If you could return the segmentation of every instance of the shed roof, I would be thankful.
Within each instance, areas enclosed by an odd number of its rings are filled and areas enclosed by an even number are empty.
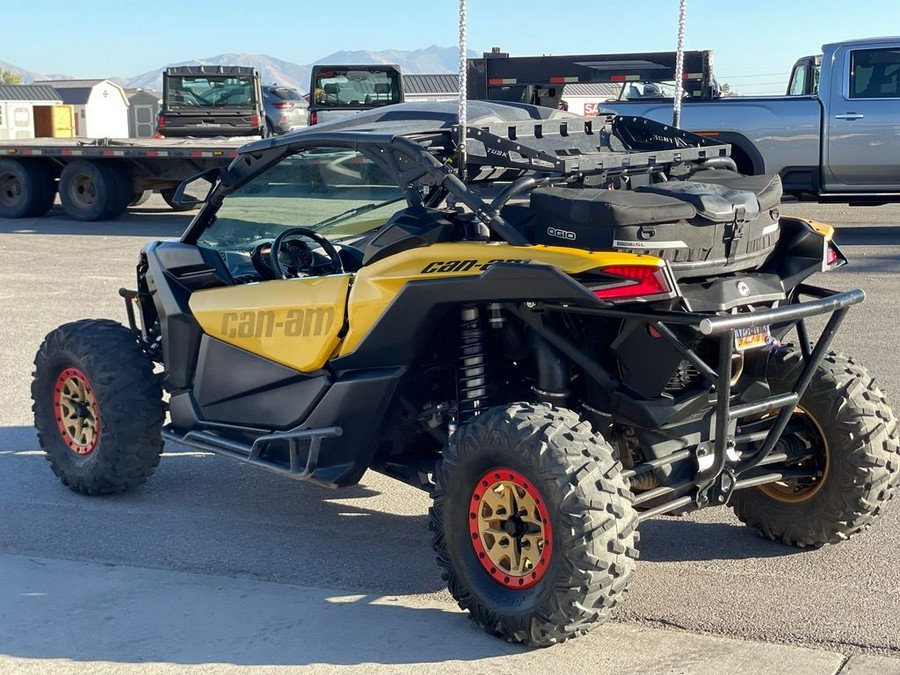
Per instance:
[[[81,87],[77,88],[73,87],[71,88],[61,88],[57,90],[61,99],[67,104],[83,105],[87,103],[93,90],[93,87]]]
[[[458,75],[452,74],[403,74],[403,81],[404,92],[407,94],[456,94],[458,91]]]
[[[44,85],[0,85],[0,100],[50,101],[57,102],[62,100],[61,96],[53,87]]]
[[[57,89],[64,88],[89,88],[106,81],[105,79],[66,79],[62,80],[43,80],[38,82],[38,84],[52,86]]]

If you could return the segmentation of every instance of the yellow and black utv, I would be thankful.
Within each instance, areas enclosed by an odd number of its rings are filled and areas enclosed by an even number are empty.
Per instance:
[[[799,547],[838,542],[866,528],[893,494],[900,464],[897,420],[873,380],[857,362],[828,350],[848,308],[864,299],[863,291],[834,292],[804,283],[810,276],[846,264],[828,226],[779,216],[781,185],[777,176],[739,176],[724,145],[640,118],[589,118],[518,104],[470,102],[471,121],[460,131],[454,104],[398,105],[245,146],[227,170],[210,170],[182,184],[176,199],[204,204],[180,240],[150,243],[140,254],[136,290],[123,291],[130,325],[87,319],[51,331],[37,353],[32,395],[41,444],[62,483],[83,494],[111,494],[139,485],[155,470],[165,440],[222,455],[295,478],[337,487],[353,486],[370,468],[430,492],[433,546],[454,597],[485,630],[509,640],[542,647],[585,632],[604,619],[628,587],[637,557],[637,524],[648,517],[725,504],[766,536]]]

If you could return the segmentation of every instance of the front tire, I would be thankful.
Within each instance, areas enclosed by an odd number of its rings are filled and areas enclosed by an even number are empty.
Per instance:
[[[809,448],[810,458],[799,465],[815,470],[814,478],[767,484],[733,493],[731,505],[740,521],[755,527],[764,537],[798,547],[816,547],[845,540],[868,528],[894,494],[900,468],[900,447],[897,421],[883,394],[865,368],[843,355],[830,353],[823,358],[799,404],[792,421],[801,431],[801,441]],[[768,378],[773,392],[788,392],[798,378],[803,363],[796,352],[783,352],[776,355],[769,369]]]
[[[491,409],[457,429],[436,473],[430,520],[434,550],[451,594],[483,630],[507,640],[541,648],[587,632],[606,619],[630,583],[637,555],[636,516],[629,491],[609,445],[573,412],[548,406],[522,403]]]
[[[105,320],[84,320],[61,326],[48,334],[37,352],[32,387],[33,411],[40,444],[54,472],[64,485],[77,492],[89,495],[115,494],[140,485],[156,470],[163,447],[161,432],[164,416],[161,388],[152,370],[152,364],[132,332],[116,322]]]

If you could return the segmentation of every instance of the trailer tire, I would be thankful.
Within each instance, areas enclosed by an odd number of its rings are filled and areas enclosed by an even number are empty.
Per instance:
[[[451,594],[476,624],[495,636],[536,647],[548,646],[588,632],[606,619],[629,585],[637,557],[637,520],[630,491],[608,443],[573,412],[543,404],[515,403],[488,410],[460,427],[453,436],[436,471],[430,520],[435,553]]]
[[[794,414],[801,425],[800,440],[808,444],[812,456],[806,462],[813,463],[818,477],[809,481],[789,481],[766,484],[734,492],[730,504],[739,519],[758,530],[764,537],[798,547],[816,547],[845,540],[868,528],[894,494],[900,474],[900,437],[897,420],[884,395],[866,369],[851,359],[833,352],[824,356]],[[786,350],[775,355],[767,375],[773,392],[789,391],[800,374],[802,363],[797,352]]]
[[[178,212],[183,212],[193,210],[199,208],[200,204],[179,204],[174,202],[174,195],[177,189],[173,188],[161,190],[159,191],[162,197],[171,210]]]
[[[59,193],[61,202],[66,213],[73,219],[84,222],[114,219],[124,212],[133,195],[130,182],[123,169],[113,164],[83,160],[76,160],[64,168],[60,177]]]
[[[132,194],[132,198],[128,205],[130,207],[135,207],[140,206],[147,202],[152,194],[152,190],[145,190],[141,192],[136,192]]]
[[[39,217],[45,215],[53,205],[55,193],[53,176],[48,166],[39,160],[22,161],[10,159],[0,159],[0,217],[11,218]]]

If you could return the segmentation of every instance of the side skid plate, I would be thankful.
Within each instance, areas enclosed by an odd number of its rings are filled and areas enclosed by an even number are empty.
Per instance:
[[[282,475],[299,480],[310,480],[317,469],[322,439],[340,437],[343,433],[342,427],[327,427],[322,428],[280,432],[261,435],[250,445],[226,438],[205,430],[191,431],[183,436],[169,428],[164,428],[162,434],[164,440],[180,443],[196,449],[209,452],[246,463]],[[267,459],[265,455],[266,448],[273,443],[286,443],[289,453],[289,466]],[[305,463],[301,464],[301,445],[308,447]]]

